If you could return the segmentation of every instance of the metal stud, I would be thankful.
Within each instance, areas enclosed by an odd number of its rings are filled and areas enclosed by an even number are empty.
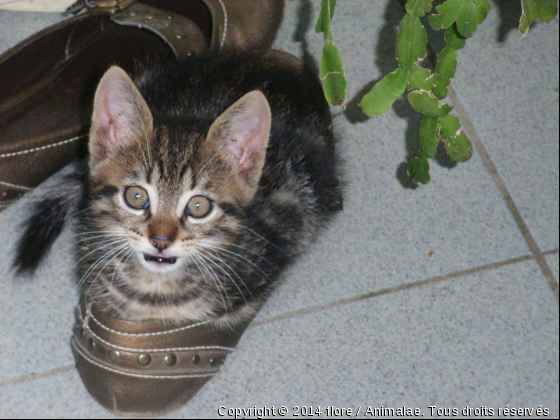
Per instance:
[[[197,354],[195,354],[192,358],[191,360],[194,365],[198,365],[200,363],[201,359],[199,355]]]
[[[116,364],[120,362],[121,356],[120,352],[116,350],[110,350],[107,356],[110,361]]]
[[[89,337],[88,343],[91,350],[94,351],[96,350],[96,344],[91,337],[90,339]]]
[[[168,367],[174,367],[177,362],[177,358],[175,354],[171,353],[164,357],[164,364]]]
[[[210,363],[211,366],[214,367],[220,366],[224,364],[225,360],[226,359],[222,356],[223,357],[215,357],[211,358]]]
[[[138,356],[137,362],[139,366],[145,367],[149,366],[152,360],[151,356],[148,354],[140,354],[142,355]]]

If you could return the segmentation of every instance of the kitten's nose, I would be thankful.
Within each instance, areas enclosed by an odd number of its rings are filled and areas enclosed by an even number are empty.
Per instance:
[[[171,245],[173,241],[168,238],[162,237],[151,237],[150,240],[151,244],[160,252],[161,252],[166,249]]]
[[[151,222],[148,228],[148,235],[150,243],[161,253],[164,250],[170,247],[177,238],[178,227],[176,222],[172,220],[161,218],[157,218]]]

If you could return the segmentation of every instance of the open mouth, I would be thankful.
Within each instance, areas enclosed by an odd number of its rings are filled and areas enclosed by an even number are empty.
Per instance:
[[[161,264],[168,264],[172,265],[176,263],[178,259],[177,257],[172,257],[168,258],[163,256],[156,256],[145,254],[144,253],[144,257],[145,261],[158,263]]]

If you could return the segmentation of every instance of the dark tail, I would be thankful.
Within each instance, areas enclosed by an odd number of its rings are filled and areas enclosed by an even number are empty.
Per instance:
[[[66,223],[76,212],[82,201],[84,188],[83,180],[79,171],[74,171],[55,182],[45,191],[48,197],[34,204],[32,215],[22,224],[23,233],[18,242],[13,266],[20,275],[32,275],[49,252],[52,246],[62,231]]]

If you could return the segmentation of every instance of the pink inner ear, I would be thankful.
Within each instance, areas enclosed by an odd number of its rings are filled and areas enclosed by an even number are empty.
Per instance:
[[[238,123],[233,132],[232,138],[229,143],[230,149],[238,162],[240,173],[246,173],[250,171],[254,163],[263,151],[263,146],[269,134],[264,131],[262,120],[260,116],[252,116]]]
[[[90,152],[93,158],[104,158],[117,148],[125,143],[136,140],[150,131],[152,126],[152,118],[147,105],[133,82],[123,70],[117,67],[112,67],[105,73],[100,82],[95,95],[94,108],[90,140]]]
[[[126,98],[124,98],[111,86],[102,86],[95,107],[97,122],[106,134],[102,136],[101,140],[105,148],[110,149],[114,148],[119,142],[130,138],[134,135],[133,130],[133,122],[134,106],[127,102]]]

